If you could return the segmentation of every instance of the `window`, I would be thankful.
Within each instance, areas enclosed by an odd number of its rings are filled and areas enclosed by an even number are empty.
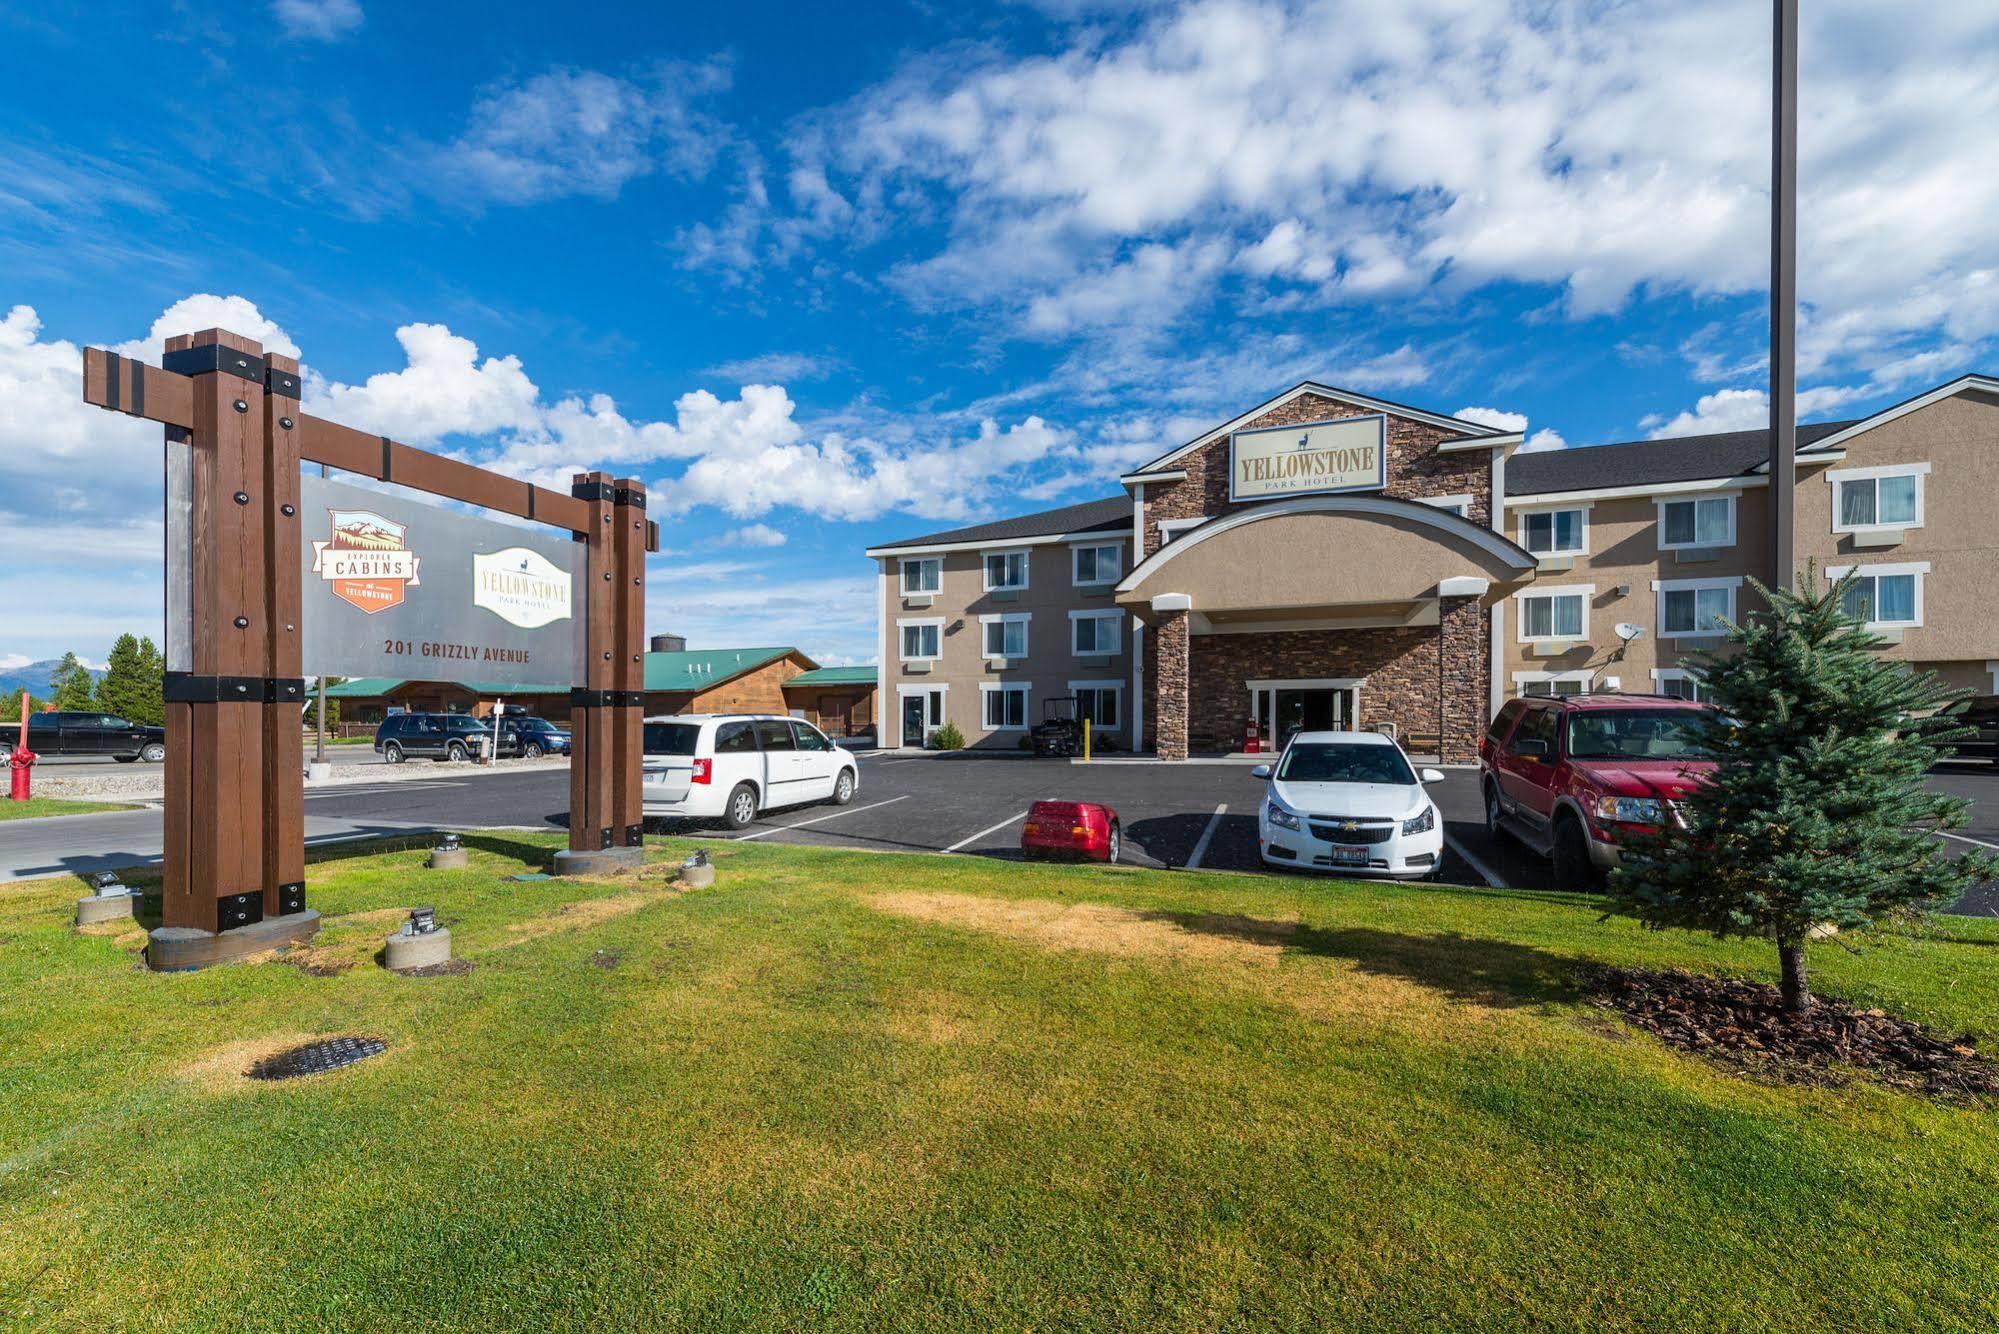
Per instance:
[[[1831,471],[1826,476],[1834,488],[1833,532],[1848,532],[1873,528],[1922,527],[1924,507],[1924,478],[1930,467],[1926,463]]]
[[[1118,653],[1120,648],[1121,612],[1071,612],[1072,652],[1078,656],[1100,656]]]
[[[1122,715],[1121,706],[1122,684],[1117,682],[1084,682],[1069,682],[1069,688],[1078,698],[1078,720],[1087,720],[1099,731],[1120,727]]]
[[[1028,571],[1029,553],[1025,551],[988,552],[984,556],[984,587],[987,592],[1021,590],[1028,587]]]
[[[1531,593],[1520,596],[1520,640],[1525,641],[1556,639],[1581,639],[1586,635],[1587,603],[1594,589],[1580,588]]]
[[[1523,741],[1537,740],[1545,743],[1549,757],[1554,755],[1558,730],[1556,712],[1550,707],[1542,706],[1529,710],[1522,720],[1509,744],[1509,749],[1517,751]]]
[[[982,632],[984,656],[990,658],[1025,658],[1028,653],[1028,631],[1030,614],[985,615],[980,617]]]
[[[1520,522],[1521,545],[1537,556],[1554,557],[1586,554],[1587,510],[1583,508],[1565,509],[1527,512],[1522,515]]]
[[[1473,497],[1469,494],[1430,497],[1415,497],[1416,502],[1435,508],[1448,511],[1462,518],[1469,518]]]
[[[1211,516],[1199,516],[1188,518],[1161,520],[1157,524],[1161,546],[1169,544],[1181,534],[1207,522]]]
[[[1116,583],[1121,576],[1121,547],[1116,544],[1072,547],[1073,581],[1078,586]]]
[[[1567,672],[1530,672],[1514,673],[1513,680],[1516,693],[1528,698],[1544,698],[1563,697],[1587,693],[1591,687],[1592,673],[1588,670]]]
[[[902,559],[900,563],[902,592],[905,596],[937,594],[941,587],[941,557]]]
[[[898,621],[902,658],[906,660],[935,660],[941,655],[942,618]]]
[[[983,726],[988,730],[1018,730],[1027,727],[1027,705],[1029,685],[1023,684],[981,684]]]
[[[1843,596],[1842,607],[1847,614],[1870,628],[1917,628],[1923,624],[1923,576],[1928,573],[1928,563],[1863,566],[1851,569],[1856,577]],[[1836,582],[1850,571],[1847,567],[1827,569],[1828,581]]]
[[[717,727],[714,748],[715,754],[752,753],[758,749],[753,724],[746,721],[724,722]]]
[[[1507,703],[1495,717],[1487,732],[1487,740],[1496,745],[1500,744],[1525,706],[1518,699]]]
[[[754,723],[758,743],[763,751],[791,751],[797,749],[789,723],[783,720],[765,719]]]
[[[1665,550],[1733,545],[1735,541],[1735,498],[1730,496],[1692,498],[1659,502],[1659,548]]]
[[[1659,634],[1661,638],[1714,636],[1724,633],[1723,621],[1734,619],[1736,591],[1742,581],[1738,578],[1712,580],[1654,581],[1653,587],[1658,596]]]
[[[1701,690],[1698,682],[1686,669],[1654,669],[1651,674],[1658,694],[1695,702],[1701,701]]]
[[[790,725],[798,750],[825,753],[835,749],[832,742],[814,727],[794,720]]]

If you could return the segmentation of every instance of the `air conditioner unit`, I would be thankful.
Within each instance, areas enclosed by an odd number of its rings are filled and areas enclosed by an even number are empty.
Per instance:
[[[904,675],[919,675],[931,673],[932,663],[927,660],[918,661],[904,660],[901,669]]]
[[[1849,534],[1850,545],[1857,549],[1873,550],[1891,548],[1900,544],[1905,540],[1906,530],[1899,527],[1879,527],[1856,530]]]
[[[1694,564],[1711,563],[1719,559],[1719,552],[1713,548],[1688,548],[1675,551],[1675,559],[1677,564]]]
[[[1886,645],[1899,645],[1904,642],[1905,632],[1902,627],[1874,629],[1870,632]]]
[[[914,609],[927,608],[935,604],[936,594],[904,594],[903,603],[906,609]]]
[[[1529,650],[1530,656],[1541,658],[1561,657],[1573,651],[1579,645],[1572,641],[1543,640],[1532,642]]]
[[[1538,570],[1544,572],[1567,572],[1574,568],[1575,560],[1574,556],[1541,556],[1538,561]]]

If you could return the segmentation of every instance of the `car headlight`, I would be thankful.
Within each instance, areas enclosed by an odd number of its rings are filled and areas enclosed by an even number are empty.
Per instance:
[[[1605,796],[1597,799],[1595,811],[1597,819],[1620,823],[1655,825],[1663,823],[1665,812],[1662,801],[1652,797]]]
[[[1415,835],[1428,832],[1435,827],[1435,808],[1427,805],[1419,814],[1402,822],[1402,833],[1406,835]]]
[[[1267,806],[1269,821],[1276,826],[1295,831],[1301,829],[1301,823],[1299,817],[1280,806],[1272,803]]]

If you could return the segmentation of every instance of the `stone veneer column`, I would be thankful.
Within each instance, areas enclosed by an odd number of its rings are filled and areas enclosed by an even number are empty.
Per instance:
[[[1185,760],[1188,756],[1189,682],[1189,611],[1183,607],[1169,610],[1159,609],[1152,637],[1155,674],[1152,686],[1155,715],[1154,747],[1161,760]]]
[[[1444,597],[1440,599],[1439,743],[1441,760],[1448,763],[1476,763],[1478,742],[1485,726],[1489,665],[1486,638],[1489,622],[1478,597]]]

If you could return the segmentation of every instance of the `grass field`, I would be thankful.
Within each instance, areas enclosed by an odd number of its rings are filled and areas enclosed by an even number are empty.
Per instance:
[[[762,844],[719,848],[716,888],[675,895],[663,881],[505,883],[533,847],[475,837],[472,871],[426,873],[420,849],[315,863],[308,892],[330,923],[308,958],[163,977],[136,967],[137,932],[80,935],[67,927],[73,881],[0,886],[0,1320],[33,1327],[886,1328],[1988,1328],[1999,1320],[1999,1111],[1934,1103],[1859,1083],[1835,1089],[1754,1084],[1669,1051],[1577,999],[1571,974],[1586,959],[1770,975],[1774,952],[1602,922],[1592,902],[1541,895],[858,854]],[[1818,988],[1999,1043],[1999,924],[1956,919],[1931,934],[1816,949]],[[371,956],[406,907],[436,903],[473,972],[424,979],[386,975]],[[390,1053],[340,1073],[274,1086],[240,1078],[251,1059],[294,1040],[335,1032],[383,1036]]]
[[[24,802],[0,799],[0,820],[34,818],[50,816],[75,815],[132,808],[111,803],[67,800],[44,797],[32,797]]]

